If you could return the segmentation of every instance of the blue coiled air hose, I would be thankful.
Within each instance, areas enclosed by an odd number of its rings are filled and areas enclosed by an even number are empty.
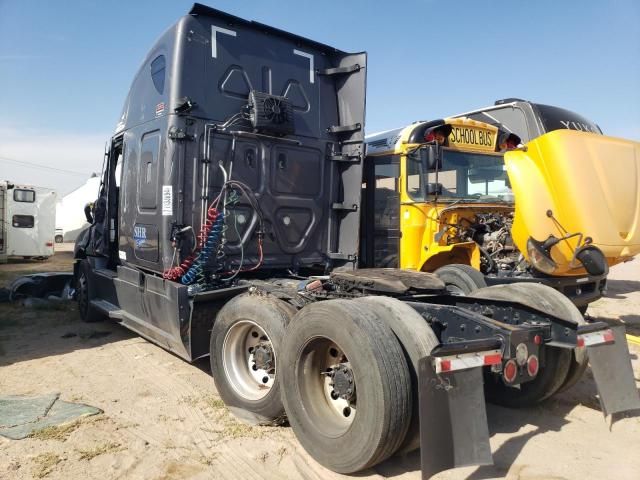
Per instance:
[[[204,267],[211,258],[217,258],[217,252],[224,226],[224,214],[221,210],[218,214],[208,234],[205,242],[197,258],[187,272],[182,277],[180,282],[184,285],[188,285],[193,284],[197,279],[197,283],[207,283],[204,274]]]

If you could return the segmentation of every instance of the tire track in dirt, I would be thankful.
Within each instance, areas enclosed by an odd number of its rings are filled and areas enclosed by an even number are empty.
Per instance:
[[[166,404],[174,408],[180,420],[171,422],[164,427],[171,437],[177,439],[170,430],[176,427],[179,431],[178,444],[168,448],[186,451],[188,456],[198,462],[196,451],[205,460],[213,458],[210,462],[213,470],[222,478],[278,478],[278,475],[266,475],[259,462],[255,461],[247,455],[238,453],[244,451],[233,448],[234,441],[226,442],[215,431],[219,425],[203,412],[202,404],[207,396],[191,382],[184,379],[179,375],[184,369],[198,369],[193,366],[152,344],[145,342],[140,344],[130,345],[123,344],[117,346],[116,350],[121,361],[126,367],[128,373],[134,375],[135,383],[144,382],[146,387],[151,388],[166,398]],[[134,428],[145,440],[162,447],[161,439],[164,435],[154,435],[147,429],[142,433],[139,428]],[[136,358],[145,358],[145,362],[139,362]]]

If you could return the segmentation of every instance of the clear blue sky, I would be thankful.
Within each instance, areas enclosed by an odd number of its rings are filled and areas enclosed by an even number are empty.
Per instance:
[[[493,0],[336,1],[217,0],[204,3],[248,19],[256,20],[350,51],[366,50],[369,54],[367,105],[367,133],[392,128],[417,120],[440,117],[491,104],[495,99],[514,96],[560,106],[576,111],[597,122],[607,134],[640,140],[640,2],[636,0]],[[99,170],[104,144],[113,130],[134,73],[159,34],[190,9],[191,1],[68,1],[0,0],[0,156],[82,173]],[[31,168],[0,160],[0,178],[52,186],[65,193],[82,183],[83,175]]]

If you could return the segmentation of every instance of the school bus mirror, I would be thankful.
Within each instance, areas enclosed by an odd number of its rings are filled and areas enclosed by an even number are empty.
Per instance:
[[[442,169],[442,147],[439,145],[428,145],[421,147],[418,151],[419,157],[423,167],[424,171],[433,171]]]

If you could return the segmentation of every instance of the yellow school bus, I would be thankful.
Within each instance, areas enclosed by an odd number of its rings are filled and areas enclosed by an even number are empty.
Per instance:
[[[620,202],[634,202],[632,189],[636,189],[640,144],[588,132],[556,131],[545,134],[522,146],[518,136],[506,129],[464,117],[412,123],[414,124],[368,137],[364,179],[364,217],[375,227],[363,232],[362,266],[393,267],[438,273],[453,293],[466,294],[485,285],[527,281],[547,284],[563,292],[582,310],[603,294],[609,266],[628,259],[640,251],[640,230],[631,231],[637,212],[614,227],[626,229],[625,236],[611,236],[611,224],[621,214],[603,209],[598,199],[611,194],[616,182],[623,191],[615,193]],[[584,179],[585,190],[567,186],[571,177]],[[589,220],[589,209],[600,213],[598,221]],[[611,167],[617,164],[625,168],[627,173],[613,172]],[[599,180],[588,180],[590,173]]]

